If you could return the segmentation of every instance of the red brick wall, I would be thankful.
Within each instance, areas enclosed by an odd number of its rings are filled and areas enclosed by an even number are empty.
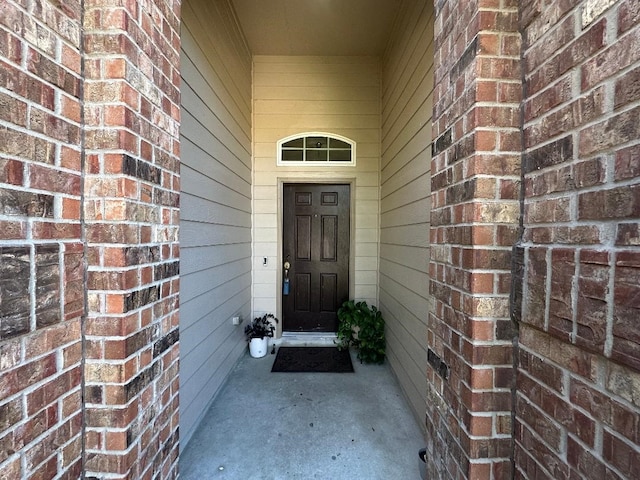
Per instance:
[[[427,440],[430,478],[510,478],[512,446],[511,434],[514,328],[509,316],[511,249],[517,239],[519,211],[521,74],[517,3],[494,0],[456,1],[436,1],[435,52],[434,137],[432,166],[430,290],[435,302],[428,324],[429,365],[428,369]]]
[[[177,473],[178,437],[178,324],[179,122],[179,1],[117,1],[85,0],[86,55],[85,112],[86,123],[85,208],[88,273],[88,314],[86,324],[86,475],[91,476],[109,473],[111,478],[174,478]]]
[[[83,310],[80,205],[81,191],[81,137],[80,1],[68,0],[61,9],[49,2],[3,0],[0,6],[0,478],[78,478],[81,471],[81,317]]]
[[[178,311],[179,107],[179,1],[55,0],[3,0],[0,6],[0,478],[78,478],[82,475],[103,478],[174,478],[177,474],[178,434]],[[87,388],[80,390],[83,373]]]
[[[637,478],[640,472],[640,226],[640,41],[640,4],[637,0],[544,2],[538,0],[524,3],[520,24],[523,32],[525,77],[523,174],[525,197],[523,249],[525,265],[523,303],[518,370],[516,449],[518,478]]]

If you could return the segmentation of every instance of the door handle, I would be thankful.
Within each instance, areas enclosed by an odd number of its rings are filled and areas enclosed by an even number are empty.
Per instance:
[[[289,295],[289,292],[290,288],[288,274],[290,267],[291,267],[290,262],[286,261],[285,261],[283,266],[284,270],[283,283],[283,295]]]

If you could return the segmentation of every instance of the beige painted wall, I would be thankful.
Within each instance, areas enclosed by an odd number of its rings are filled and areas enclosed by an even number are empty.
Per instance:
[[[380,272],[380,307],[386,320],[387,353],[390,364],[408,398],[416,416],[423,427],[426,401],[427,330],[426,326],[430,305],[428,272],[429,250],[431,127],[433,77],[433,15],[432,2],[408,1],[403,4],[392,41],[383,60],[381,193]]]
[[[272,312],[281,317],[280,283],[281,279],[281,195],[283,182],[352,182],[352,243],[351,296],[377,305],[378,269],[380,133],[380,72],[378,59],[366,57],[302,57],[254,56],[253,95],[254,114],[253,231],[253,308],[256,313]],[[288,136],[307,132],[325,132],[343,136],[357,142],[357,166],[293,167],[276,165],[277,141]],[[267,266],[263,266],[263,257],[268,259]]]
[[[180,343],[180,427],[181,447],[185,446],[227,375],[246,348],[241,326],[232,326],[232,316],[239,315],[246,321],[251,317],[251,57],[236,26],[227,0],[187,0],[182,7],[182,43],[181,196],[180,242],[181,246]]]

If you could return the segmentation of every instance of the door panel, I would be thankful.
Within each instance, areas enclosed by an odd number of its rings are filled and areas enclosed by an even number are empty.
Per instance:
[[[300,184],[285,184],[283,190],[283,258],[291,264],[287,276],[289,280],[289,295],[283,295],[283,327],[284,331],[321,332],[335,332],[337,328],[337,309],[349,296],[349,277],[350,185]]]
[[[338,218],[335,216],[323,216],[322,219],[321,246],[322,250],[321,257],[321,261],[337,261],[337,245],[338,241],[337,234]]]
[[[295,217],[296,219],[296,227],[295,231],[296,239],[295,259],[301,261],[311,261],[311,225],[312,221],[311,216],[299,215]]]
[[[311,275],[307,273],[303,274],[296,274],[294,285],[297,287],[292,290],[295,297],[295,312],[309,312],[311,303],[310,295],[311,293]]]
[[[337,275],[333,274],[321,274],[321,285],[320,298],[321,302],[320,307],[322,312],[332,312],[337,310]]]

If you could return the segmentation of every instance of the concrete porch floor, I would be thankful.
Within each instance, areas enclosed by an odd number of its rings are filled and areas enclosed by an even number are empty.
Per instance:
[[[180,480],[235,479],[244,480],[309,479],[420,479],[418,450],[425,445],[424,437],[388,365],[362,365],[351,351],[355,373],[270,373],[275,356],[270,354],[260,359],[251,358],[247,352],[233,370],[192,439],[181,454],[180,467]]]

